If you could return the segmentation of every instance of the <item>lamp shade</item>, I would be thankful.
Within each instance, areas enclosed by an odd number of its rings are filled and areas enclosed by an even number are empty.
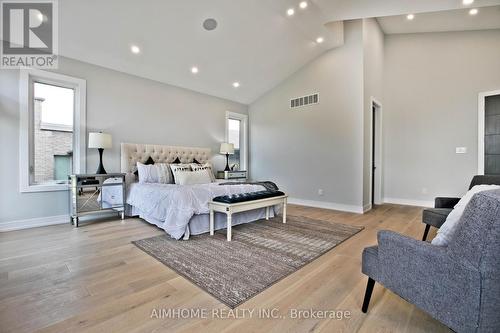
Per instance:
[[[221,143],[220,149],[220,153],[223,154],[234,154],[234,144],[230,143]]]
[[[89,132],[88,148],[111,148],[112,146],[112,137],[110,134],[98,132],[91,132],[90,134]]]

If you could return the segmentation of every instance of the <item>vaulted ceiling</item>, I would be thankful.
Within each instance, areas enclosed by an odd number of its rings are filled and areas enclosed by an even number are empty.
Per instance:
[[[328,50],[343,44],[343,20],[350,19],[439,11],[464,8],[460,0],[310,0],[306,9],[299,8],[300,0],[154,0],[135,1],[111,0],[59,0],[59,49],[61,55],[105,67],[247,104],[253,101],[304,65]],[[206,18],[215,18],[219,24],[214,31],[206,31],[201,25]],[[500,4],[500,0],[476,0],[473,6],[480,7]],[[138,46],[140,51],[137,55],[130,51],[132,45]],[[286,11],[290,8],[296,9],[294,15],[288,16]],[[193,65],[199,69],[197,75],[190,72]],[[321,36],[325,42],[319,43],[315,40]],[[234,82],[240,82],[239,88],[232,87]]]
[[[384,17],[380,17],[377,19],[383,31],[387,34],[416,33],[461,31],[482,30],[500,29],[500,6],[481,7],[476,15],[469,15],[470,8],[464,8],[435,12],[431,12],[415,14],[415,18],[411,22],[406,19],[406,15],[400,15]]]

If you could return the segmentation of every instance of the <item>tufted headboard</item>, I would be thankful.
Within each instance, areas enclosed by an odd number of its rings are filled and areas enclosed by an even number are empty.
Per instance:
[[[136,163],[140,162],[144,163],[150,156],[155,162],[162,163],[172,163],[178,156],[182,163],[190,163],[195,159],[201,163],[205,163],[209,161],[211,157],[211,148],[182,147],[161,145],[145,144],[139,144],[121,143],[121,173],[130,173],[136,171]]]

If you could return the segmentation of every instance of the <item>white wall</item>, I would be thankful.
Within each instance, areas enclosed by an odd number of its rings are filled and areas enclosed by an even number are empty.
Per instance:
[[[389,201],[410,202],[419,201],[423,204],[431,204],[435,195],[459,195],[466,191],[471,178],[477,171],[477,136],[478,92],[500,89],[500,30],[486,31],[390,35],[385,38],[384,111],[384,159],[385,169],[384,186],[385,196]],[[455,154],[455,147],[467,147],[467,154]]]
[[[289,78],[255,102],[249,106],[250,130],[250,170],[252,179],[266,179],[275,180],[291,197],[303,200],[319,201],[328,207],[359,211],[362,205],[363,141],[363,46],[362,21],[358,20],[345,23],[345,45],[329,51],[301,69]],[[320,104],[293,110],[289,108],[289,99],[302,96],[316,92],[320,93]],[[324,196],[318,196],[318,189],[324,189]]]
[[[212,153],[217,153],[220,142],[224,141],[226,110],[247,114],[247,106],[126,74],[62,57],[59,63],[59,73],[87,79],[87,132],[100,130],[113,134],[113,148],[104,152],[104,166],[108,172],[120,172],[119,142],[146,143],[208,147],[212,148]],[[19,193],[18,174],[19,152],[19,70],[0,70],[0,157],[0,222],[68,214],[68,192]],[[93,173],[97,169],[98,157],[96,150],[88,150],[87,171]],[[223,158],[216,155],[216,163],[223,164]]]
[[[369,201],[370,96],[383,99],[384,125],[384,195],[386,199],[412,203],[428,203],[437,195],[458,195],[463,193],[477,169],[477,96],[478,92],[500,89],[500,31],[491,31],[390,35],[383,42],[381,32],[373,19],[345,22],[345,45],[328,52],[304,67],[250,106],[250,170],[252,179],[273,179],[294,198],[323,203],[325,207],[358,210]],[[119,142],[134,142],[211,147],[215,154],[224,136],[224,111],[247,113],[247,106],[76,61],[62,58],[58,72],[87,79],[87,131],[101,130],[113,134],[114,148],[104,152],[104,163],[108,172],[119,171]],[[0,70],[0,218],[0,222],[68,214],[68,197],[66,192],[20,194],[18,190],[19,91],[18,70]],[[295,110],[289,109],[289,98],[319,91],[320,104]],[[97,167],[97,152],[89,149],[87,165],[90,173]],[[454,154],[457,146],[467,146],[468,153],[463,155]],[[318,196],[318,189],[323,189],[324,195]],[[224,163],[218,155],[216,162]]]
[[[363,71],[364,105],[363,120],[364,130],[363,175],[363,206],[366,208],[371,205],[371,181],[372,165],[371,161],[372,151],[372,98],[383,104],[383,77],[384,55],[384,34],[379,25],[376,19],[363,19]],[[382,169],[379,166],[378,171]],[[375,133],[379,135],[382,133]]]

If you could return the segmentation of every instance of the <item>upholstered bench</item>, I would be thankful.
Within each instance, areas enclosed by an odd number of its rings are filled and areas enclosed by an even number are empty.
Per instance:
[[[218,212],[225,213],[227,217],[227,241],[231,241],[232,235],[232,214],[261,208],[266,208],[266,220],[269,220],[269,210],[271,206],[278,205],[283,205],[283,223],[286,223],[286,215],[287,195],[280,191],[265,190],[256,192],[219,196],[209,202],[210,222],[210,235],[214,235],[214,212]]]

